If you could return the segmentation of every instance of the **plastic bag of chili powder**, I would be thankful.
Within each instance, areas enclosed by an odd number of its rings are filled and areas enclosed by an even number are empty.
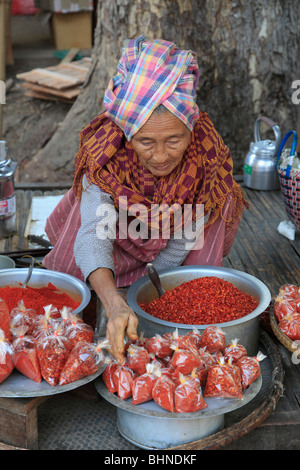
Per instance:
[[[193,369],[199,367],[201,363],[201,359],[199,353],[193,349],[178,349],[177,346],[173,344],[172,346],[174,353],[169,364],[173,367],[175,375],[179,376],[179,372],[184,375],[189,375]]]
[[[202,391],[201,389],[199,380],[196,378],[191,376],[185,377],[180,374],[180,384],[176,388],[174,394],[175,411],[179,413],[186,413],[198,411],[207,407],[207,405],[202,395]]]
[[[282,297],[278,296],[275,300],[274,305],[274,313],[275,317],[279,323],[285,316],[289,314],[293,314],[297,312],[297,302],[295,298],[291,297]]]
[[[200,346],[201,348],[206,347],[208,352],[213,353],[217,352],[224,349],[226,345],[226,342],[225,333],[221,328],[216,326],[211,325],[206,328],[202,334],[200,341]]]
[[[75,316],[71,316],[72,319],[71,323],[64,327],[64,332],[65,336],[69,339],[73,347],[79,342],[84,341],[92,343],[94,340],[94,331],[92,327],[84,322],[73,318]]]
[[[292,340],[295,341],[300,339],[300,313],[296,313],[292,314],[288,314],[284,317],[281,320],[278,324],[279,328]]]
[[[240,341],[236,338],[235,338],[227,345],[226,346],[223,352],[226,361],[227,363],[229,358],[233,359],[232,360],[232,363],[235,363],[239,358],[247,355],[247,351],[245,347],[237,342]]]
[[[174,398],[175,386],[174,382],[170,378],[165,375],[161,375],[157,380],[154,385],[152,391],[152,397],[157,404],[163,408],[171,412],[174,412],[175,408]]]
[[[21,300],[16,307],[11,310],[10,315],[10,328],[15,330],[15,329],[20,327],[24,325],[28,327],[27,332],[28,335],[31,335],[34,329],[37,320],[36,311],[33,309],[27,309],[25,305],[23,300]]]
[[[225,364],[224,358],[219,359],[219,363],[209,368],[207,376],[205,389],[204,393],[204,397],[227,398],[242,398],[243,396],[240,385],[237,380],[237,378],[228,364]]]
[[[14,368],[14,365],[12,359],[13,350],[10,341],[7,340],[5,336],[5,332],[1,329],[0,330],[0,383],[1,383],[10,375]]]
[[[150,363],[150,357],[148,351],[143,347],[138,346],[134,344],[132,344],[128,347],[126,355],[127,359],[127,366],[131,369],[138,375],[143,375],[146,371],[146,364]]]
[[[136,374],[125,364],[122,365],[118,365],[113,375],[113,379],[115,383],[116,387],[116,391],[119,398],[123,400],[132,396],[132,383],[136,376]]]
[[[105,385],[108,390],[111,394],[117,392],[117,388],[114,379],[114,373],[116,370],[118,366],[118,362],[114,359],[113,361],[109,363],[105,369],[102,374],[102,378]]]
[[[263,359],[267,357],[260,352],[259,351],[256,357],[245,356],[239,359],[236,364],[241,370],[242,381],[242,385],[243,391],[249,386],[261,375],[260,364],[259,364]]]
[[[143,374],[135,378],[132,383],[132,404],[135,405],[146,402],[152,400],[152,391],[153,387],[157,380],[159,375],[159,368],[153,364],[148,363],[146,366],[146,372]]]
[[[49,306],[44,307],[44,315],[39,315],[36,319],[32,333],[31,333],[34,338],[38,340],[43,338],[43,337],[52,335],[54,331],[54,329],[58,324],[57,320],[53,319],[51,316],[53,309],[52,305],[47,305]]]
[[[64,385],[96,373],[105,362],[105,355],[104,351],[109,345],[108,340],[98,341],[97,345],[84,341],[78,342],[72,350],[64,366],[61,371],[59,381],[59,385]]]
[[[55,387],[59,382],[61,372],[69,356],[71,349],[71,343],[66,337],[61,334],[62,329],[61,325],[58,325],[49,336],[43,336],[39,339],[36,344],[41,373],[42,377],[51,385]]]
[[[149,339],[146,346],[147,348],[148,353],[152,353],[159,358],[163,358],[168,357],[171,353],[172,355],[171,343],[170,339],[166,338],[163,337],[158,334],[156,334],[156,335]]]
[[[24,375],[30,379],[38,383],[42,380],[38,358],[37,353],[35,341],[32,337],[28,335],[28,327],[25,325],[23,325],[12,329],[12,334],[14,338],[12,342],[12,346],[13,350],[12,358],[15,368]]]

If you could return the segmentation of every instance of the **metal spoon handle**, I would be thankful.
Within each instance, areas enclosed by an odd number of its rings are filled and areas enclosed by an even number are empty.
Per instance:
[[[29,281],[30,280],[34,265],[34,258],[31,258],[31,260],[27,276],[23,284],[22,283],[22,288],[25,288],[27,285]]]
[[[150,279],[156,288],[158,292],[159,297],[161,297],[164,293],[165,292],[163,288],[162,287],[160,279],[157,271],[153,265],[152,263],[148,263],[146,267],[147,271],[147,275],[148,274]]]

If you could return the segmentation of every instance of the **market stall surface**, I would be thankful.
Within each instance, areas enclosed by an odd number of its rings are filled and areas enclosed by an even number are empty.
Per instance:
[[[276,295],[281,285],[287,283],[299,284],[299,273],[300,236],[297,232],[294,241],[287,239],[278,233],[277,228],[280,222],[287,219],[280,191],[257,191],[242,187],[245,195],[250,204],[250,209],[244,212],[243,218],[231,252],[224,261],[224,266],[244,271],[258,278],[268,286],[272,295]],[[33,447],[43,450],[140,450],[120,435],[117,425],[117,412],[115,407],[99,396],[95,388],[95,383],[91,383],[76,390],[52,396],[46,400],[42,400],[37,409],[37,417],[36,442]],[[262,344],[266,354],[276,352],[284,371],[284,378],[274,376],[274,367],[269,358],[262,362],[263,384],[259,393],[248,405],[226,415],[225,429],[246,418],[262,406],[272,386],[277,387],[277,398],[271,397],[270,401],[274,400],[274,408],[262,422],[246,431],[239,433],[238,438],[234,438],[226,444],[225,449],[277,450],[300,449],[300,367],[296,358],[275,337],[269,336],[273,348]],[[68,188],[28,186],[17,186],[17,205],[18,209],[17,228],[18,235],[0,241],[0,252],[11,253],[22,267],[27,258],[18,258],[18,253],[25,254],[32,251],[32,246],[28,247],[28,240],[19,235],[25,232],[32,196],[44,194],[63,194]],[[11,445],[18,447],[17,442],[4,441],[2,437],[3,447]],[[41,257],[43,248],[39,247],[35,254]]]

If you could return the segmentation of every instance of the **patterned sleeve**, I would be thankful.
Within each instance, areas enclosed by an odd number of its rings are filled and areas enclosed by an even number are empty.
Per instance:
[[[77,234],[74,247],[74,251],[76,263],[81,270],[85,280],[95,270],[100,267],[104,267],[115,271],[112,253],[113,247],[114,233],[109,238],[107,230],[108,225],[115,226],[117,221],[117,211],[115,210],[111,196],[99,190],[97,186],[89,183],[84,175],[83,182],[83,190],[81,200],[81,226]]]

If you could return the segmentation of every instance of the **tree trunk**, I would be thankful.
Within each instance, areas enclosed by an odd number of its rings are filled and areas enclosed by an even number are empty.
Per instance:
[[[297,60],[299,56],[299,43],[298,39],[300,2],[296,0],[259,0],[252,2],[244,0],[99,0],[97,8],[97,24],[95,30],[91,69],[79,96],[60,127],[44,148],[40,150],[24,168],[25,172],[34,172],[37,181],[60,181],[73,178],[74,160],[78,147],[80,129],[103,110],[103,95],[109,80],[116,72],[116,68],[122,49],[122,43],[125,38],[133,38],[143,33],[150,39],[161,38],[175,42],[180,47],[197,51],[200,75],[197,101],[201,110],[208,112],[225,142],[230,148],[233,156],[235,173],[241,173],[243,162],[253,137],[253,126],[258,115],[268,116],[279,124],[283,135],[292,128],[296,128],[299,117],[299,108],[292,101],[292,84],[300,75]],[[274,139],[272,131],[262,130],[261,137]]]

